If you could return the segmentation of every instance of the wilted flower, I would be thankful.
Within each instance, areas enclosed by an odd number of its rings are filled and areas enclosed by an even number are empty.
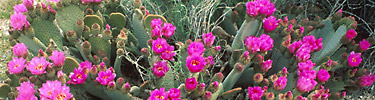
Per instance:
[[[165,51],[166,47],[167,49],[168,44],[164,38],[157,38],[155,41],[154,39],[152,43],[152,47],[153,51],[157,54],[160,54]]]
[[[327,81],[330,77],[330,75],[327,70],[321,69],[317,72],[317,77],[320,82],[324,82]]]
[[[260,86],[257,86],[253,87],[248,87],[248,93],[250,100],[261,100],[261,96],[262,97],[264,92],[261,88]]]
[[[361,55],[361,53],[356,53],[353,51],[352,51],[347,59],[348,61],[348,65],[351,67],[356,67],[360,65],[358,64],[360,64],[362,60]]]
[[[150,93],[150,98],[149,96],[148,100],[167,100],[168,98],[168,94],[169,93],[165,92],[165,88],[160,88],[160,90],[156,89]]]
[[[162,34],[164,38],[169,38],[174,34],[176,27],[172,26],[174,25],[170,23],[164,23],[164,24],[162,28]]]
[[[50,63],[46,61],[47,60],[43,57],[34,57],[28,64],[27,68],[32,74],[37,75],[44,74],[46,71],[45,70]]]
[[[198,83],[194,77],[192,78],[187,78],[185,84],[186,89],[190,91],[194,90],[197,86],[198,84]]]
[[[78,68],[75,68],[73,73],[72,71],[69,76],[69,77],[72,79],[67,82],[69,84],[80,84],[84,83],[87,77],[87,76],[82,68],[76,69]]]
[[[199,72],[204,69],[205,64],[206,66],[205,58],[199,55],[191,55],[193,56],[188,56],[186,60],[186,65],[188,68],[190,72],[194,73]]]
[[[167,62],[165,61],[157,61],[159,62],[155,63],[152,69],[153,70],[153,74],[159,77],[163,77],[165,74],[166,73],[169,71],[169,67],[167,66]]]
[[[28,53],[28,51],[26,45],[23,43],[16,43],[16,45],[12,48],[13,54],[17,57],[23,57],[23,58],[27,57]]]
[[[213,33],[211,32],[209,33],[203,33],[203,36],[202,36],[204,44],[206,45],[204,46],[211,47],[215,39],[215,36],[211,34]]]
[[[64,52],[55,50],[54,52],[53,50],[52,56],[49,57],[50,60],[52,60],[54,65],[57,66],[63,66],[64,64],[65,59],[65,55]]]
[[[13,57],[12,59],[8,64],[8,69],[11,75],[12,74],[17,74],[22,73],[24,68],[26,67],[25,64],[26,60],[22,58]]]
[[[112,71],[107,69],[106,71],[100,71],[98,74],[98,78],[97,76],[96,80],[103,85],[107,85],[109,82],[113,81],[116,76],[116,74],[112,72]]]
[[[23,13],[14,13],[14,14],[10,16],[10,19],[11,25],[14,29],[15,30],[22,30],[25,26],[27,29],[30,25],[30,24],[27,20],[27,16],[22,14]]]
[[[187,51],[189,55],[202,55],[204,53],[205,49],[203,43],[199,42],[193,42],[188,46]]]
[[[213,57],[212,55],[208,56],[206,59],[206,63],[210,63],[208,64],[213,65],[214,64]]]
[[[277,20],[276,17],[275,17],[271,15],[271,16],[268,17],[263,19],[263,28],[268,31],[272,31],[277,28],[279,21],[280,21],[282,20]]]

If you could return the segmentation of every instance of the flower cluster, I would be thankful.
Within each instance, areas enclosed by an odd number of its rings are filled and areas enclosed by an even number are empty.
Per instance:
[[[33,7],[32,3],[35,1],[31,0],[24,0],[24,3],[17,5],[16,5],[12,8],[14,8],[14,14],[10,16],[11,25],[14,31],[15,30],[24,30],[22,29],[27,28],[31,25],[30,24],[27,20],[27,16],[23,14],[28,12],[28,9]]]
[[[246,37],[244,41],[245,46],[247,50],[254,54],[254,53],[261,52],[265,52],[272,49],[273,47],[273,40],[269,35],[263,34],[258,38],[259,37],[250,36]]]
[[[322,44],[321,40],[322,42],[322,38],[316,39],[315,40],[315,36],[311,35],[303,37],[302,41],[300,40],[293,42],[288,48],[289,52],[291,53],[295,53],[295,55],[297,59],[298,62],[303,62],[307,61],[311,57],[310,53],[318,51],[322,49],[323,42]]]
[[[164,23],[164,25],[162,21],[159,17],[158,19],[153,19],[151,22],[151,29],[152,37],[154,38],[158,38],[162,37],[165,38],[169,38],[174,34],[176,27],[172,25],[174,24],[168,23]]]
[[[116,75],[113,71],[112,67],[104,71],[100,71],[98,74],[98,77],[96,77],[96,82],[97,80],[100,84],[104,85],[108,85],[108,83],[114,81],[114,80],[116,76]]]
[[[318,89],[313,92],[312,93],[308,98],[311,100],[328,100],[329,95],[330,97],[329,89],[324,89],[324,87],[322,86],[320,86],[320,89]]]
[[[40,98],[43,100],[68,100],[72,98],[73,98],[73,96],[70,92],[70,88],[64,84],[64,85],[59,81],[55,80],[53,81],[49,81],[49,79],[46,83],[42,84],[42,87],[38,89],[40,94]]]
[[[153,90],[150,94],[150,97],[146,100],[180,100],[181,94],[180,90],[176,88],[172,88],[168,91],[165,91],[165,88],[160,88],[160,90],[158,89]]]
[[[309,60],[305,62],[301,62],[297,64],[298,68],[297,73],[299,77],[298,80],[297,84],[297,88],[301,93],[310,91],[314,88],[317,83],[314,79],[316,78],[316,71],[312,69],[315,65],[316,64],[311,62],[313,61]]]
[[[247,14],[250,16],[254,17],[258,15],[259,14],[265,15],[268,16],[274,14],[272,13],[276,11],[275,5],[271,2],[269,1],[271,0],[254,0],[256,1],[247,2],[246,5]]]

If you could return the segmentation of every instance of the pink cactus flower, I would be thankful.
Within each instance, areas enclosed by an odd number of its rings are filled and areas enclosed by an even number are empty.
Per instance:
[[[348,65],[351,67],[356,67],[360,65],[358,64],[360,64],[362,60],[361,55],[361,53],[356,53],[353,51],[352,51],[347,59],[348,61]]]
[[[156,89],[150,93],[150,97],[146,100],[168,100],[168,92],[165,91],[165,88],[160,88],[160,90]]]
[[[23,2],[24,6],[28,9],[32,9],[34,6],[33,7],[34,1],[35,0],[23,0]]]
[[[41,100],[68,100],[74,97],[73,96],[69,91],[70,91],[69,87],[64,84],[63,87],[61,82],[56,80],[53,81],[47,80],[47,82],[42,84],[42,87],[40,88],[39,89],[40,96]]]
[[[47,0],[48,4],[50,1],[55,2],[56,2],[56,3],[60,1],[61,0]]]
[[[173,34],[174,36],[174,33],[176,29],[175,25],[174,27],[173,24],[169,23],[164,23],[163,27],[162,28],[162,34],[164,38],[170,38]]]
[[[303,36],[304,31],[304,27],[301,26],[299,31],[301,36],[302,34]]]
[[[159,19],[153,19],[151,22],[151,29],[156,28],[154,27],[160,26],[160,28],[163,23],[161,19],[162,18],[157,18]]]
[[[105,30],[106,31],[112,30],[111,29],[111,28],[109,24],[107,24]]]
[[[248,93],[250,100],[261,100],[261,96],[262,97],[264,92],[261,88],[260,86],[257,86],[253,87],[248,87]]]
[[[185,88],[190,91],[194,90],[197,86],[198,84],[198,83],[194,77],[192,78],[187,78],[185,84]]]
[[[171,46],[169,45],[165,47],[165,51],[163,53],[162,52],[160,57],[165,60],[169,60],[174,61],[174,58],[173,57],[178,54],[175,52],[174,51],[174,46]]]
[[[11,15],[10,19],[11,23],[11,27],[12,26],[14,30],[23,30],[24,27],[27,28],[31,25],[30,24],[27,20],[27,16],[22,14],[23,13],[13,13],[15,14]]]
[[[212,84],[216,90],[219,86],[219,83],[216,81],[212,83]]]
[[[375,80],[375,75],[371,74],[369,74],[359,77],[359,82],[358,82],[361,87],[371,86]]]
[[[253,1],[249,2],[247,2],[246,5],[247,15],[253,17],[257,16],[259,13],[259,8],[257,6],[257,2]]]
[[[114,81],[114,79],[116,76],[117,75],[110,70],[105,70],[107,71],[100,71],[98,74],[98,78],[97,76],[96,80],[103,85],[108,85],[109,82]]]
[[[14,13],[27,13],[28,11],[25,5],[23,4],[19,4],[17,5],[16,5],[12,8],[14,8]]]
[[[80,69],[75,68],[73,73],[72,71],[69,76],[69,77],[72,79],[67,82],[69,84],[80,84],[84,83],[87,77],[87,76],[84,71],[83,69],[79,68]]]
[[[304,62],[308,60],[309,58],[310,60],[311,54],[310,56],[311,50],[309,47],[303,47],[306,45],[303,45],[297,50],[295,55],[298,62]]]
[[[221,46],[217,46],[213,49],[215,49],[215,51],[220,51],[221,50]]]
[[[27,69],[33,74],[36,75],[40,75],[46,73],[45,69],[50,65],[50,63],[46,61],[47,60],[43,57],[35,57],[29,62],[28,63]]]
[[[294,42],[288,47],[289,53],[294,53],[299,49],[302,44],[303,43],[299,40],[300,41],[296,41]]]
[[[273,39],[269,37],[271,36],[264,34],[262,34],[261,36],[260,34],[259,40],[260,38],[260,42],[258,42],[260,47],[260,51],[265,52],[269,50],[272,50],[273,46]]]
[[[330,77],[330,75],[327,70],[321,69],[317,72],[317,75],[318,81],[323,82],[327,81]]]
[[[155,38],[160,38],[162,35],[162,31],[161,26],[156,26],[152,29],[151,34],[152,32],[152,37]]]
[[[188,56],[186,60],[186,65],[188,68],[190,72],[194,73],[199,72],[204,69],[205,64],[206,66],[205,58],[199,55],[191,55],[193,56]]]
[[[314,88],[317,83],[315,80],[303,77],[299,77],[297,84],[297,90],[303,93],[305,92],[309,92],[310,91]]]
[[[155,40],[154,39],[152,43],[152,47],[153,51],[157,54],[160,54],[164,52],[168,45],[168,44],[164,38],[158,38]]]
[[[203,33],[202,37],[205,45],[207,47],[211,47],[214,41],[216,36],[212,35],[212,32],[208,32],[210,33]]]
[[[53,100],[69,100],[73,98],[73,96],[70,92],[70,88],[64,84],[65,85],[58,87],[60,88],[55,88],[57,89],[53,92],[52,93]]]
[[[55,51],[52,52],[52,56],[49,57],[50,60],[52,60],[54,65],[57,66],[63,66],[64,64],[65,59],[65,55],[64,52],[55,50]]]
[[[179,99],[181,97],[181,93],[179,89],[175,88],[171,88],[168,92],[169,99],[172,99],[170,100],[175,99]]]
[[[22,58],[13,57],[12,59],[8,64],[8,69],[11,75],[12,74],[17,74],[22,73],[25,67],[26,67],[25,64],[26,60]]]
[[[93,0],[81,0],[82,4],[85,4],[93,2]]]
[[[21,57],[26,58],[28,54],[28,50],[25,44],[23,43],[16,43],[16,45],[12,48],[13,54],[17,57]]]
[[[211,92],[207,91],[206,91],[205,95],[205,99],[209,100],[211,98],[212,94]]]
[[[92,63],[86,60],[86,61],[80,63],[79,67],[77,68],[80,68],[84,70],[87,70],[85,69],[90,70],[92,67]]]
[[[167,62],[165,61],[157,61],[159,62],[155,63],[152,69],[153,70],[153,74],[159,77],[163,77],[165,74],[166,73],[169,71],[169,67],[167,66]]]
[[[206,62],[208,65],[208,63],[212,66],[214,64],[213,57],[211,54],[210,56],[206,58]]]
[[[199,42],[193,42],[188,46],[187,50],[189,55],[202,55],[204,53],[205,49],[203,43]]]
[[[21,83],[19,87],[17,87],[18,95],[16,99],[14,100],[38,100],[36,96],[34,95],[36,92],[36,90],[34,88],[34,84],[33,84],[29,81]]]
[[[246,7],[247,13],[248,15],[253,17],[259,14],[262,14],[267,16],[272,15],[275,10],[276,12],[276,8],[275,8],[273,3],[268,0],[256,0],[254,1],[253,1],[246,3]]]
[[[370,46],[370,45],[369,41],[365,40],[364,38],[359,44],[358,48],[360,52],[361,50],[362,52],[367,50]]]
[[[310,35],[309,36],[305,36],[302,40],[302,41],[307,48],[308,46],[311,50],[312,51],[318,51],[322,49],[323,42],[322,44],[321,40],[322,42],[322,38],[320,38],[316,40],[315,37],[316,36]]]
[[[315,79],[316,77],[316,71],[314,70],[304,70],[300,72],[299,70],[297,73],[300,77],[304,77],[310,79]]]
[[[244,42],[246,49],[252,53],[255,53],[260,51],[260,44],[259,43],[260,39],[256,37],[252,36],[249,36],[245,38]]]
[[[101,0],[91,0],[95,3],[101,3],[103,1]]]
[[[273,87],[274,89],[278,91],[280,91],[284,89],[286,87],[287,83],[287,78],[283,76],[279,77],[275,82],[274,80]]]
[[[345,36],[345,40],[348,41],[349,41],[356,37],[357,33],[355,30],[351,29],[349,30],[348,30]]]
[[[277,20],[276,17],[272,16],[270,16],[268,17],[263,19],[263,27],[265,30],[270,32],[276,29],[278,25],[278,23],[282,20]]]
[[[307,60],[306,62],[302,62],[298,63],[298,66],[297,64],[298,69],[297,73],[300,73],[305,70],[313,70],[313,68],[316,64],[311,61],[312,60]]]
[[[272,67],[272,63],[273,61],[269,59],[270,60],[264,61],[261,65],[261,71],[264,73],[268,72],[268,70]]]

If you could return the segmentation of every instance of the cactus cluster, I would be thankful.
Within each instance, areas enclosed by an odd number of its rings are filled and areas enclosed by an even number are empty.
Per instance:
[[[12,26],[9,30],[9,40],[13,48],[13,59],[8,63],[8,67],[6,84],[0,86],[0,97],[12,99],[61,99],[65,100],[98,98],[106,100],[119,100],[142,99],[157,100],[202,99],[206,100],[229,99],[251,100],[270,99],[290,100],[295,99],[342,99],[346,94],[366,86],[371,86],[375,80],[375,76],[363,68],[357,68],[362,61],[361,54],[375,43],[371,38],[363,39],[360,43],[353,40],[358,33],[355,31],[357,23],[353,17],[343,17],[341,10],[332,16],[325,18],[316,17],[309,19],[294,14],[304,7],[289,7],[281,11],[284,15],[273,13],[277,10],[274,3],[268,0],[257,0],[244,3],[239,3],[234,7],[218,7],[212,20],[222,20],[222,22],[203,33],[201,38],[174,43],[173,35],[179,28],[161,15],[150,14],[140,0],[125,2],[117,0],[50,0],[46,3],[39,2],[33,5],[34,0],[24,0],[23,4],[15,6],[15,13],[11,17]],[[137,79],[128,75],[129,73],[139,75],[141,79]],[[132,5],[131,11],[122,5]]]

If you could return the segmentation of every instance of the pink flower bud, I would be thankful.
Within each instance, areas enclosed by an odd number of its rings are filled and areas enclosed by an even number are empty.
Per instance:
[[[327,70],[321,69],[317,72],[317,75],[318,81],[323,82],[327,81],[330,77],[330,75]]]
[[[359,43],[358,49],[360,49],[358,50],[362,52],[367,50],[370,46],[370,45],[369,41],[368,41],[364,39]]]
[[[203,41],[206,47],[211,47],[215,39],[215,36],[211,34],[213,33],[211,32],[209,33],[203,33],[202,37],[203,39]]]

